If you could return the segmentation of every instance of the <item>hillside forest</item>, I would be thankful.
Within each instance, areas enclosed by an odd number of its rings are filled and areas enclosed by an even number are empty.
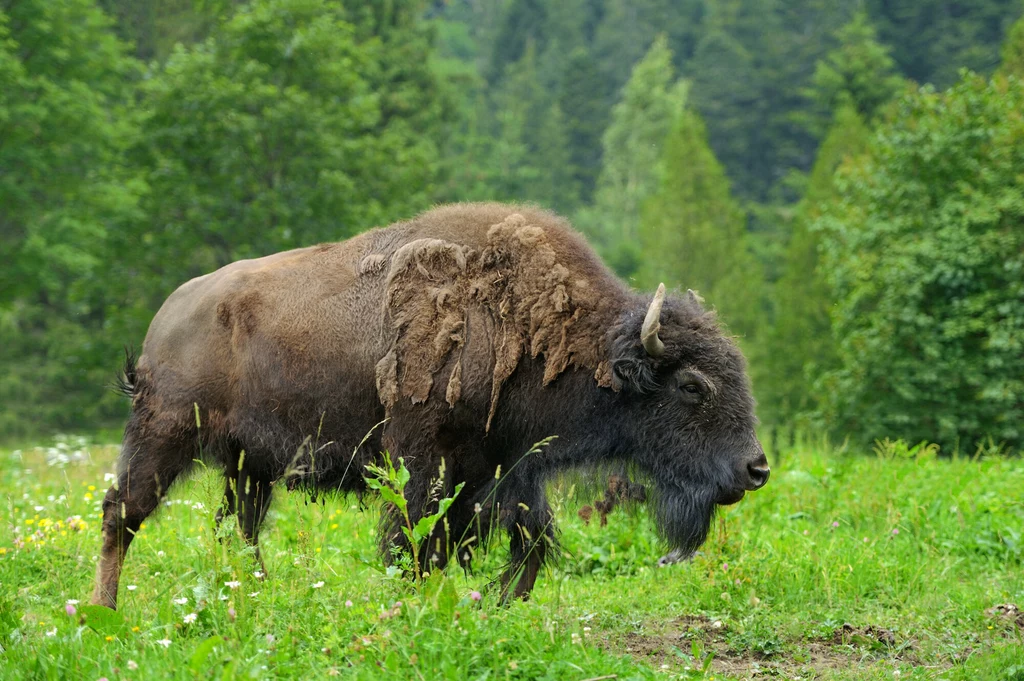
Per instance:
[[[568,217],[617,273],[640,290],[659,284],[698,290],[738,338],[748,358],[762,422],[777,438],[815,432],[864,447],[881,438],[937,442],[945,453],[1020,449],[1024,441],[1024,25],[1021,0],[857,0],[252,0],[0,0],[0,439],[117,426],[128,406],[110,389],[125,345],[140,345],[154,312],[178,284],[235,260],[351,236],[447,201],[492,200],[534,202]]]

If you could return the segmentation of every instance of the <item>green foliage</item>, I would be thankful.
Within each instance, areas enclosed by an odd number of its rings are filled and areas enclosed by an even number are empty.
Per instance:
[[[883,41],[892,47],[893,56],[905,76],[920,83],[931,83],[940,88],[948,87],[957,80],[959,68],[965,68],[988,74],[999,64],[999,48],[1009,27],[1021,14],[1023,8],[1020,0],[975,0],[965,3],[948,0],[867,0],[865,6]]]
[[[656,191],[643,205],[639,233],[645,266],[641,271],[641,280],[649,289],[662,280],[669,286],[696,289],[717,309],[734,331],[752,336],[757,326],[756,264],[748,251],[742,211],[731,197],[725,172],[708,145],[706,132],[700,117],[691,109],[685,109],[677,115],[665,144],[661,162],[661,181]]]
[[[1020,78],[1024,78],[1024,16],[1013,24],[1002,47],[1000,72]]]
[[[0,246],[4,262],[0,275],[0,432],[16,434],[35,429],[40,422],[59,427],[98,422],[120,412],[119,405],[96,388],[109,380],[109,368],[101,368],[103,355],[116,329],[109,314],[123,302],[124,286],[106,281],[124,272],[121,264],[113,261],[114,245],[126,223],[137,218],[137,202],[143,189],[132,172],[123,166],[126,150],[137,130],[127,87],[138,74],[137,65],[110,31],[108,19],[87,0],[28,0],[0,4],[0,201]]]
[[[125,40],[133,44],[137,58],[147,61],[154,59],[162,61],[168,57],[177,43],[190,44],[202,41],[218,23],[238,6],[243,4],[245,0],[97,0],[97,4],[109,15],[116,18],[116,28],[119,35]]]
[[[863,120],[872,123],[882,107],[894,98],[903,87],[903,80],[895,73],[895,64],[890,56],[888,47],[878,43],[875,30],[863,12],[858,12],[850,23],[841,28],[835,35],[839,45],[816,65],[809,94],[812,100],[828,115],[846,106],[852,106]]]
[[[587,204],[591,201],[598,173],[601,167],[601,136],[606,127],[607,108],[604,104],[605,95],[603,79],[596,68],[591,54],[584,46],[574,50],[569,56],[564,69],[558,100],[558,105],[564,116],[564,125],[569,157],[569,167],[574,184],[580,192],[580,199]]]
[[[985,74],[996,66],[1004,34],[1002,75],[1024,74],[1020,0],[834,3],[828,0],[524,0],[427,2],[420,0],[0,0],[0,270],[0,435],[17,437],[31,431],[101,427],[121,419],[126,405],[103,387],[116,370],[121,344],[138,344],[154,311],[178,284],[232,260],[345,237],[443,201],[497,199],[534,202],[573,217],[617,272],[646,285],[665,279],[701,289],[745,340],[765,418],[774,421],[817,410],[817,396],[833,389],[839,360],[827,311],[840,311],[820,257],[822,231],[810,228],[823,210],[834,218],[847,194],[834,192],[833,168],[862,147],[866,127],[878,126],[906,77],[947,86],[965,64]],[[875,218],[901,224],[937,209],[893,200],[877,208]],[[935,432],[914,410],[898,416]],[[1006,430],[968,413],[978,429]],[[833,380],[816,391],[810,387],[826,372]],[[869,437],[858,419],[842,424]],[[855,312],[866,319],[882,308],[869,306]],[[906,169],[891,168],[894,178],[913,175]],[[933,174],[914,182],[947,182]],[[983,342],[965,352],[989,352]]]
[[[411,552],[412,573],[419,582],[423,579],[420,558],[420,551],[425,540],[431,537],[438,523],[442,520],[464,486],[465,482],[456,484],[450,496],[441,497],[431,500],[436,502],[437,508],[435,512],[422,515],[413,523],[405,493],[411,475],[402,458],[398,458],[398,468],[395,467],[390,455],[385,454],[382,466],[367,464],[366,468],[372,477],[364,478],[368,488],[376,491],[391,509],[391,513],[397,512],[402,523],[401,529],[408,542]],[[438,474],[438,481],[444,480],[444,463],[442,459],[442,467]]]
[[[1020,180],[1024,159],[1024,84],[1014,78],[985,79],[969,74],[945,95],[924,90],[902,100],[893,120],[879,129],[863,159],[845,166],[837,182],[836,199],[824,210],[815,227],[824,233],[823,269],[835,297],[832,325],[840,366],[825,376],[818,387],[823,416],[837,429],[863,437],[899,436],[910,440],[933,439],[947,449],[959,448],[971,452],[988,437],[1018,449],[1024,441],[1024,231],[1024,189]]]
[[[737,196],[764,203],[784,188],[778,184],[791,168],[805,169],[814,152],[816,138],[799,119],[808,104],[800,93],[812,75],[815,63],[826,54],[832,33],[849,19],[851,10],[848,4],[809,0],[781,3],[770,0],[731,0],[710,5],[701,39],[697,44],[693,57],[683,68],[683,73],[693,81],[692,102],[707,123],[711,145],[735,184]]]
[[[678,68],[692,57],[699,37],[704,29],[705,3],[701,0],[606,0],[602,18],[595,32],[593,52],[600,71],[607,83],[609,96],[616,94],[627,81],[635,65],[643,59],[659,35],[663,35],[675,58],[674,66]]]
[[[759,385],[763,418],[774,423],[791,423],[800,418],[798,425],[807,425],[803,418],[816,407],[813,382],[827,370],[834,368],[836,360],[829,316],[833,298],[820,265],[821,233],[810,228],[835,193],[833,178],[835,171],[843,161],[864,151],[867,145],[870,133],[855,109],[848,104],[837,111],[828,134],[823,141],[809,179],[804,198],[796,209],[791,236],[785,255],[785,267],[773,294],[775,320],[765,340],[765,378]]]
[[[379,20],[368,5],[353,26],[343,8],[323,0],[265,0],[247,5],[202,44],[176,50],[163,69],[143,86],[147,115],[139,155],[149,171],[150,196],[145,206],[150,222],[134,239],[153,277],[153,305],[183,280],[235,260],[322,241],[342,239],[425,207],[437,172],[437,141],[444,107],[435,80],[415,65],[427,63],[428,44],[417,38],[419,29],[398,17],[377,32]],[[406,49],[394,56],[394,45],[407,40]]]
[[[662,148],[673,123],[682,113],[686,98],[686,84],[676,79],[666,38],[662,36],[655,41],[645,57],[636,66],[611,114],[611,121],[603,135],[603,161],[593,208],[580,215],[578,222],[600,246],[606,257],[622,276],[632,276],[642,260],[638,245],[641,206],[656,190],[660,177],[658,170]]]

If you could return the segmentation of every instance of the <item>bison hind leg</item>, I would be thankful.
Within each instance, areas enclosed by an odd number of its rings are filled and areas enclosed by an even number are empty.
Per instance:
[[[118,462],[116,480],[106,492],[102,506],[103,511],[102,530],[103,541],[91,603],[116,609],[119,581],[127,551],[143,521],[154,512],[172,484],[191,467],[196,447],[192,439],[174,424],[164,423],[147,413],[135,411],[127,425]]]

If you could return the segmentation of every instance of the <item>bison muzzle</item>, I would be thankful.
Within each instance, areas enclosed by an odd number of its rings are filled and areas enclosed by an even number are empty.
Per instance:
[[[770,470],[754,431],[754,405],[742,355],[695,293],[666,297],[663,285],[653,297],[636,294],[610,273],[583,239],[562,219],[534,207],[493,204],[453,204],[351,239],[237,262],[185,283],[169,297],[151,322],[140,357],[127,361],[122,385],[133,401],[114,482],[103,503],[103,545],[92,602],[116,608],[119,575],[132,537],[169,489],[200,458],[225,470],[225,498],[221,514],[237,513],[242,533],[254,546],[276,482],[318,491],[366,492],[365,465],[401,456],[412,475],[405,491],[413,523],[464,482],[463,489],[419,554],[434,568],[444,567],[452,554],[466,562],[489,528],[502,527],[510,536],[511,562],[501,579],[505,596],[527,597],[555,538],[544,482],[568,468],[630,465],[647,476],[657,527],[671,546],[690,553],[705,540],[717,506],[735,502],[766,483]],[[394,513],[385,508],[379,540],[385,561],[406,546]],[[524,457],[535,443],[557,435],[544,450]]]

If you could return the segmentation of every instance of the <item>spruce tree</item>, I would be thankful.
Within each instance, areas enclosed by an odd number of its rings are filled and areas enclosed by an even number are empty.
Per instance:
[[[559,94],[559,105],[564,116],[565,133],[567,137],[571,173],[582,200],[589,203],[592,197],[597,177],[601,168],[601,137],[606,127],[608,110],[605,104],[604,82],[596,68],[590,52],[584,46],[576,49],[569,55],[562,78],[561,90]]]
[[[756,287],[758,277],[756,264],[749,253],[743,212],[731,196],[724,169],[715,157],[708,143],[705,127],[698,114],[690,109],[685,109],[677,115],[665,144],[661,162],[662,170],[658,189],[642,206],[639,235],[644,263],[639,279],[647,287],[653,287],[661,280],[671,287],[696,289],[712,305],[717,308],[733,330],[745,336],[748,349],[756,331],[759,302]]]
[[[871,125],[880,111],[904,86],[904,81],[896,72],[896,66],[888,47],[878,42],[876,32],[865,13],[859,11],[850,22],[837,31],[835,35],[838,45],[817,63],[811,85],[805,92],[817,110],[818,120],[812,123],[812,128],[826,125],[833,112],[851,105],[861,119]]]
[[[1024,79],[1024,16],[1014,23],[1008,34],[1002,49],[1000,70],[1003,74],[1016,76],[1017,78]]]
[[[593,208],[582,213],[580,222],[600,247],[612,266],[623,276],[632,276],[640,264],[639,241],[640,206],[657,190],[660,177],[659,166],[665,141],[674,121],[682,113],[686,97],[686,83],[677,80],[666,36],[660,36],[652,45],[647,54],[634,68],[630,79],[622,90],[621,99],[612,109],[610,122],[602,137],[603,163],[597,186]]]
[[[806,194],[797,208],[791,237],[785,255],[785,266],[772,297],[775,310],[774,323],[764,343],[774,351],[765,354],[766,377],[758,387],[763,419],[769,422],[808,425],[806,417],[817,405],[813,395],[814,383],[823,373],[832,369],[836,361],[829,314],[832,296],[820,267],[821,234],[811,228],[821,213],[822,207],[835,193],[833,177],[837,168],[843,161],[865,151],[871,134],[852,103],[836,111],[832,125],[820,148],[809,178]]]

